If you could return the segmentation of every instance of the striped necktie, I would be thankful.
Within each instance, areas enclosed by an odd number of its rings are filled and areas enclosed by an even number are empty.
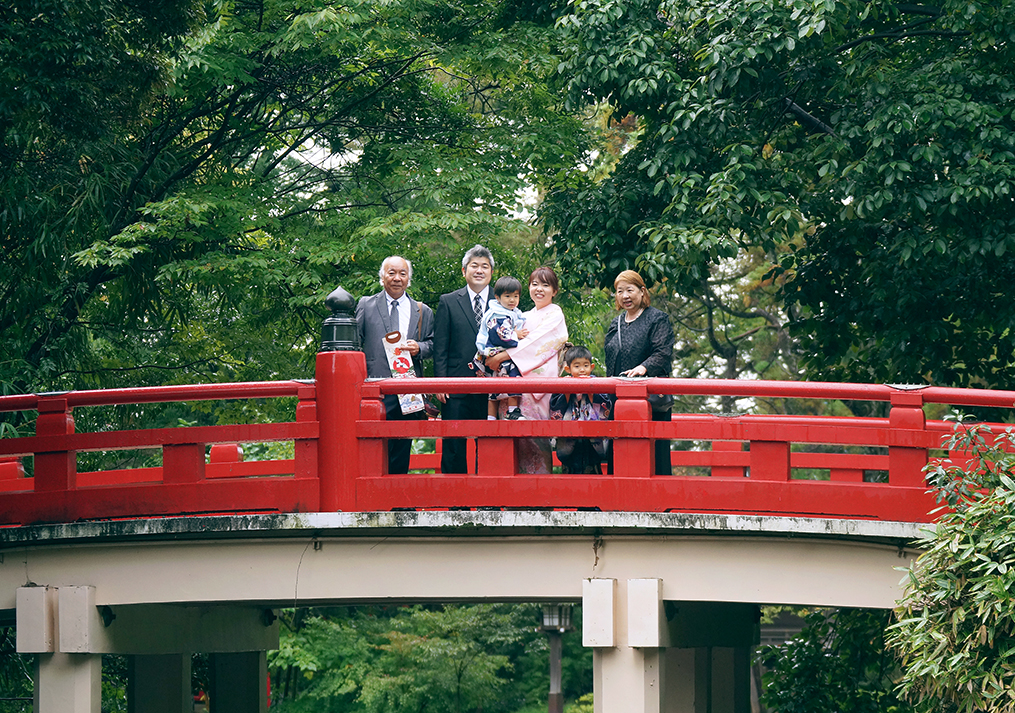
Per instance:
[[[480,323],[484,312],[483,308],[482,299],[481,295],[477,294],[474,300],[474,310],[477,327]]]

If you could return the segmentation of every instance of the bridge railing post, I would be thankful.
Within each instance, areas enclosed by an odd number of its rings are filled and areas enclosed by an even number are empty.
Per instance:
[[[922,487],[926,484],[923,469],[927,462],[928,454],[926,448],[898,445],[889,447],[889,484],[903,486]],[[891,408],[889,418],[889,426],[892,431],[926,431],[926,421],[923,409],[923,395],[918,391],[896,391],[891,394]]]
[[[750,441],[750,478],[756,480],[788,481],[790,477],[790,443],[782,441]]]
[[[619,476],[649,476],[655,472],[654,461],[654,441],[647,438],[615,438],[613,444],[614,475]],[[614,420],[618,422],[633,421],[651,422],[651,410],[647,399],[648,395],[647,385],[643,383],[621,383],[616,386],[616,402],[614,408]]]
[[[318,478],[318,441],[314,439],[296,439],[294,445],[294,478]],[[295,417],[297,423],[318,421],[317,396],[317,386],[307,384],[299,386],[298,393],[298,400]]]
[[[63,450],[59,451],[36,453],[34,459],[34,490],[39,491],[52,491],[71,490],[75,488],[77,471],[76,452]],[[59,397],[41,397],[37,405],[38,416],[36,423],[36,436],[56,436],[69,435],[75,433],[75,424],[67,398]]]
[[[206,475],[205,444],[198,443],[196,444],[182,444],[164,445],[162,449],[163,469],[163,483],[196,483],[204,480]]]
[[[359,473],[388,475],[387,439],[359,439]],[[378,383],[364,383],[359,406],[359,418],[363,420],[386,420],[386,407]]]
[[[319,426],[318,457],[319,461],[320,507],[322,511],[356,510],[356,480],[360,466],[360,449],[356,431],[356,422],[359,418],[363,386],[366,378],[365,354],[358,351],[330,351],[317,353],[316,361],[317,411]]]

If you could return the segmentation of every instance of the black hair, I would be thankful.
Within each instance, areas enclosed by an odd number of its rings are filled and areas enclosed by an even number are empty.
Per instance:
[[[587,347],[580,345],[574,345],[569,347],[564,354],[564,364],[570,366],[573,361],[577,359],[586,359],[592,362],[592,353]]]
[[[521,293],[521,284],[519,280],[510,276],[505,276],[498,279],[494,286],[493,292],[495,297],[498,298],[504,294],[508,294],[517,292]]]

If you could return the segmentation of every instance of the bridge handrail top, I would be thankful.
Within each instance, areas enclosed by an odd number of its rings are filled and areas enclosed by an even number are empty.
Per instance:
[[[382,394],[428,393],[495,393],[505,391],[508,383],[512,392],[531,393],[586,393],[590,392],[616,394],[618,386],[637,384],[644,385],[648,393],[655,394],[790,398],[801,399],[833,399],[879,401],[891,401],[894,394],[918,393],[923,402],[967,406],[1015,407],[1015,391],[928,386],[905,386],[835,382],[761,380],[700,379],[656,377],[640,378],[596,377],[589,380],[551,377],[516,379],[493,377],[481,379],[461,378],[372,379],[367,381],[378,385]]]
[[[1015,391],[1010,391],[930,386],[904,387],[882,384],[864,384],[836,382],[708,379],[668,378],[624,378],[596,377],[591,380],[549,377],[519,379],[493,378],[459,378],[371,379],[366,383],[378,385],[381,394],[428,393],[493,393],[505,390],[504,384],[510,381],[512,392],[533,393],[587,393],[591,384],[597,393],[616,394],[618,386],[643,385],[648,393],[683,395],[730,396],[744,398],[759,397],[888,401],[897,393],[918,393],[924,403],[938,403],[963,406],[1015,407]],[[291,379],[278,381],[214,383],[104,389],[0,396],[0,412],[35,410],[41,401],[52,399],[66,400],[68,408],[92,406],[188,401],[296,397],[301,387],[314,384],[314,380]]]
[[[291,397],[298,395],[300,387],[314,384],[313,380],[295,380],[244,382],[228,382],[86,390],[0,396],[0,412],[35,410],[40,402],[53,399],[66,400],[68,408],[76,407],[190,401]]]
[[[821,382],[673,378],[651,377],[644,378],[599,377],[583,379],[548,377],[511,378],[491,377],[487,378],[428,378],[406,379],[397,378],[370,380],[381,388],[381,394],[500,392],[509,384],[511,392],[534,393],[586,393],[590,392],[616,394],[618,387],[623,388],[631,385],[644,386],[649,393],[681,395],[705,395],[751,397],[760,396],[776,396],[790,398],[826,398],[889,401],[894,389],[888,385]]]

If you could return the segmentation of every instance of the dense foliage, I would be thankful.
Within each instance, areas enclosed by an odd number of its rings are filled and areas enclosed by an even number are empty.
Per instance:
[[[281,647],[268,658],[273,681],[273,708],[283,712],[414,713],[423,709],[459,713],[481,710],[490,713],[515,711],[545,703],[548,690],[548,651],[545,635],[537,630],[541,610],[535,605],[451,605],[440,607],[412,607],[311,610],[291,610],[284,613]],[[566,697],[572,701],[591,688],[591,652],[580,646],[580,633],[570,632],[564,636],[564,684]]]
[[[0,274],[0,384],[5,392],[183,381],[305,376],[319,330],[323,297],[340,282],[355,294],[375,290],[380,257],[399,250],[441,269],[433,282],[456,277],[463,244],[478,240],[525,246],[534,240],[512,213],[518,190],[550,174],[579,134],[579,125],[559,115],[541,77],[554,69],[551,17],[515,2],[422,0],[333,4],[326,0],[163,4],[152,17],[118,2],[68,3],[51,0],[17,0],[0,10],[0,63],[7,81],[0,109],[0,231],[7,268]]]
[[[910,710],[894,693],[897,661],[884,645],[884,630],[892,618],[889,610],[840,609],[813,611],[805,619],[805,627],[800,635],[782,645],[763,647],[757,655],[765,670],[761,700],[767,709],[776,713],[813,713],[817,711],[835,711],[839,713],[904,713]]]
[[[921,711],[1010,713],[1015,710],[1015,543],[1015,454],[1015,432],[992,433],[986,425],[961,423],[945,446],[963,460],[939,460],[928,469],[942,499],[951,506],[918,544],[925,550],[910,569],[905,593],[898,610],[899,621],[890,628],[888,640],[903,660],[902,690]]]
[[[751,298],[717,289],[717,268],[735,256],[760,252],[784,287],[784,311],[755,316],[755,325],[790,322],[810,376],[843,380],[1001,385],[1015,383],[1015,318],[1005,306],[1008,275],[1015,266],[1015,209],[1012,180],[1015,167],[1015,87],[1010,71],[1015,50],[1015,1],[944,0],[932,5],[888,0],[575,0],[559,23],[573,50],[560,70],[568,78],[570,107],[608,102],[616,118],[633,116],[640,130],[607,174],[576,165],[566,184],[549,196],[546,217],[559,229],[558,248],[565,267],[606,285],[621,268],[635,266],[676,294],[693,297],[714,314],[751,313]]]

